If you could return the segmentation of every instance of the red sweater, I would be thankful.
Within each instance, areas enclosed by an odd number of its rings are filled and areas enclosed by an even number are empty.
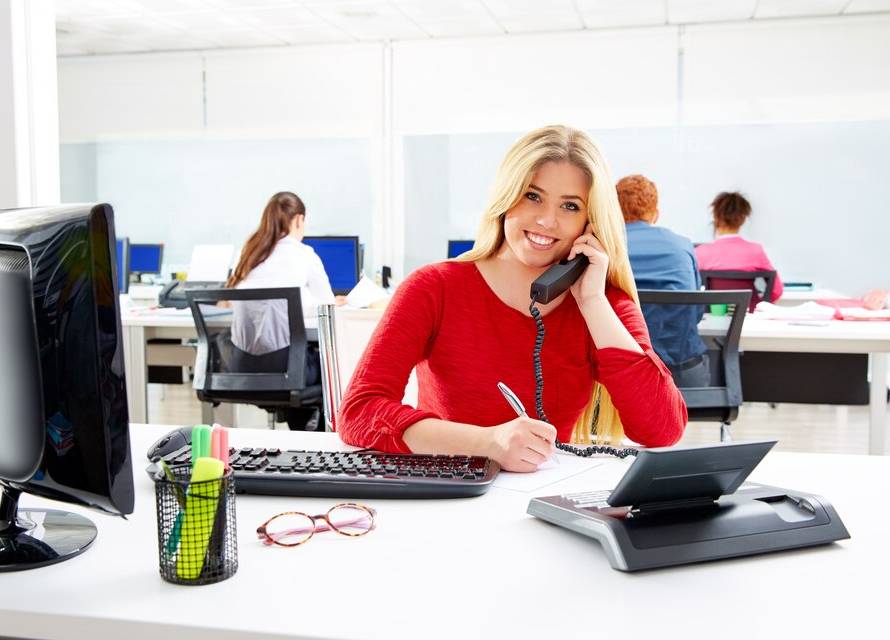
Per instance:
[[[531,417],[536,417],[533,356],[536,329],[535,320],[504,304],[489,287],[473,262],[444,262],[419,268],[399,286],[358,364],[346,392],[339,414],[339,434],[345,443],[392,452],[410,452],[402,437],[405,430],[425,417],[484,426],[495,426],[517,417],[496,386],[500,380],[510,387],[525,405]],[[606,295],[620,320],[644,350],[643,355],[617,348],[597,349],[572,294],[543,318],[546,332],[542,354],[545,411],[563,443],[570,441],[573,427],[590,399],[594,379],[604,384],[620,414],[627,437],[645,446],[669,446],[681,438],[687,418],[685,404],[668,370],[653,351],[641,311],[624,291],[609,287]],[[411,371],[416,366],[419,389],[418,409],[400,403]]]

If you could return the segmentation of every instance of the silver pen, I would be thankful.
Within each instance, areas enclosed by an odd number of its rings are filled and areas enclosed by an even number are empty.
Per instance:
[[[523,404],[518,397],[507,385],[502,382],[498,382],[497,387],[518,416],[528,418],[528,415]],[[559,465],[560,462],[554,454],[552,457]]]
[[[522,403],[512,390],[502,382],[498,382],[497,386],[507,401],[517,414],[519,417],[528,417],[527,413]]]

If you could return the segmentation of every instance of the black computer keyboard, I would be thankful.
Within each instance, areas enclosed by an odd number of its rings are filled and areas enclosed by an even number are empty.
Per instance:
[[[409,454],[390,454],[365,450],[349,452],[286,450],[274,448],[230,448],[230,464],[234,473],[236,493],[269,495],[356,498],[447,498],[476,496],[486,492],[500,469],[498,463],[483,457]],[[190,463],[191,451],[188,445],[162,457],[168,464]]]

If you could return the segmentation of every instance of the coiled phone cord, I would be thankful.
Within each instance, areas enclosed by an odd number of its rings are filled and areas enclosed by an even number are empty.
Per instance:
[[[529,311],[536,324],[537,330],[533,353],[535,384],[535,402],[538,419],[550,423],[545,413],[543,405],[543,383],[544,385],[541,357],[545,333],[545,329],[540,311],[536,306],[536,299],[532,298]],[[591,445],[583,448],[561,442],[557,439],[555,443],[557,448],[581,457],[589,457],[595,454],[606,454],[615,456],[622,459],[631,456],[638,456],[638,450],[633,448],[618,448],[606,445]],[[590,433],[594,433],[599,417],[601,389],[598,389],[595,402]]]

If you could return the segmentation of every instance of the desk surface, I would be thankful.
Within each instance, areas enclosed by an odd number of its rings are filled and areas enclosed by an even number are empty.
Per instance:
[[[775,320],[759,318],[755,315],[746,315],[742,329],[740,345],[743,350],[762,351],[842,353],[863,353],[890,352],[890,322],[876,321],[844,321],[832,320],[820,322],[808,322]],[[707,315],[699,325],[700,333],[718,332],[724,333],[729,317],[717,317]]]
[[[137,502],[135,513],[125,521],[66,506],[90,516],[100,528],[94,547],[66,563],[27,572],[0,574],[0,633],[5,636],[47,638],[205,639],[254,638],[568,638],[603,634],[607,637],[673,638],[820,637],[836,634],[874,636],[886,621],[886,581],[890,566],[890,520],[885,493],[890,485],[890,459],[880,457],[771,453],[751,477],[757,481],[816,492],[833,501],[853,539],[824,547],[634,574],[612,571],[598,543],[527,516],[525,510],[530,496],[613,486],[630,463],[596,457],[575,476],[530,492],[496,487],[483,497],[443,501],[366,501],[378,510],[378,529],[358,540],[324,533],[298,549],[266,548],[255,539],[256,525],[282,510],[324,511],[334,500],[238,496],[237,507],[240,568],[234,578],[212,586],[185,587],[168,584],[158,576],[153,487],[144,471],[146,447],[168,427],[133,425],[132,432]],[[243,430],[231,433],[232,445],[341,448],[336,435]],[[24,495],[25,506],[50,503]]]

